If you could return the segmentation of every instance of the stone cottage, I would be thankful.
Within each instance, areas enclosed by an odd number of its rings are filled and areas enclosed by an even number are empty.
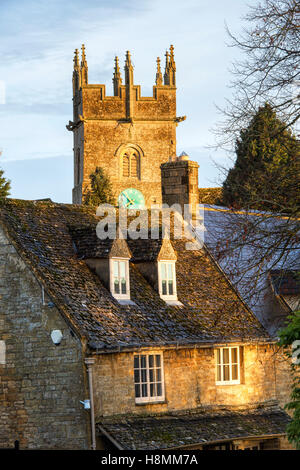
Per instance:
[[[285,430],[289,418],[282,408],[288,397],[289,365],[278,350],[275,339],[271,337],[240,298],[205,246],[196,250],[185,250],[185,239],[133,239],[99,240],[96,231],[98,220],[94,208],[48,202],[9,200],[1,205],[1,280],[0,335],[1,345],[0,384],[0,446],[8,448],[18,440],[21,448],[48,449],[88,449],[92,448],[143,449],[253,449],[286,448]]]

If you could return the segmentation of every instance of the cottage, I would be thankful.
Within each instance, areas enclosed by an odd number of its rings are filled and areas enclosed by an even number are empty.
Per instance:
[[[98,219],[93,208],[47,202],[8,200],[1,206],[1,304],[0,317],[2,349],[1,372],[1,397],[0,442],[2,447],[10,447],[18,439],[21,448],[76,449],[103,448],[144,449],[195,448],[201,449],[286,448],[285,428],[290,419],[282,408],[288,397],[289,365],[280,354],[275,339],[270,336],[237,294],[205,246],[197,251],[185,250],[185,240],[99,240],[95,234]]]

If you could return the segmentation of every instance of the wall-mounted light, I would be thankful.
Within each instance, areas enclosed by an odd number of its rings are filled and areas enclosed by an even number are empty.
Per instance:
[[[90,400],[88,399],[83,400],[85,401],[80,400],[80,402],[84,407],[84,409],[90,409],[91,405],[90,407]]]
[[[59,345],[60,344],[63,337],[61,330],[52,330],[51,334],[51,338],[53,342],[55,345]]]

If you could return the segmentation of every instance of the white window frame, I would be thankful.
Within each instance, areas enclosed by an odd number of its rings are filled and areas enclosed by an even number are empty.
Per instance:
[[[229,385],[240,384],[240,346],[225,346],[223,347],[216,348],[216,352],[215,356],[216,360],[216,385]],[[233,380],[232,377],[232,366],[237,364],[238,378]],[[229,380],[224,380],[224,368],[225,364],[229,366]],[[229,350],[229,363],[224,364],[224,352],[225,348]],[[233,363],[232,360],[232,352],[233,348],[237,350],[237,362]],[[221,375],[221,380],[218,380],[218,367],[220,367]],[[218,351],[220,351],[220,364],[218,361]]]
[[[166,301],[172,301],[177,300],[177,296],[176,275],[176,264],[175,266],[176,261],[174,260],[162,260],[158,262],[158,278],[159,294],[162,299]],[[168,294],[163,294],[162,289],[162,272],[161,274],[162,265],[168,265],[170,264],[172,265],[172,269],[173,279],[172,277],[173,283],[173,293],[172,295]],[[168,273],[168,268],[167,271]]]
[[[135,371],[137,370],[141,371],[142,368],[140,366],[140,358],[139,361],[139,366],[137,369],[133,363],[134,377],[134,385],[135,403],[139,404],[140,403],[153,403],[164,402],[165,400],[164,372],[163,359],[163,353],[154,351],[150,353],[146,353],[134,354],[134,363],[136,357],[146,356],[146,382],[141,382],[141,372],[140,373],[140,381],[138,382],[135,381]],[[149,357],[152,356],[160,356],[160,366],[158,369],[155,365],[154,370],[160,369],[161,373],[161,381],[150,382],[150,376]],[[159,383],[161,384],[161,395],[151,396],[150,391],[150,384],[152,383],[156,384]],[[146,384],[147,388],[147,396],[143,397],[142,396],[138,397],[136,395],[136,386],[139,385],[140,387],[140,396],[141,394],[141,388],[142,384]]]
[[[124,300],[130,299],[130,292],[129,271],[129,259],[127,258],[110,258],[110,290],[113,297],[117,299]],[[125,262],[125,270],[126,288],[126,292],[125,294],[119,293],[115,293],[114,290],[114,262]],[[119,271],[120,273],[120,268]]]

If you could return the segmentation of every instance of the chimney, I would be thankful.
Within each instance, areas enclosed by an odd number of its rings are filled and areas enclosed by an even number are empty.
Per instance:
[[[182,208],[182,213],[184,213],[184,205],[190,205],[190,211],[192,216],[196,216],[197,204],[199,204],[198,181],[198,170],[199,166],[197,162],[191,161],[186,153],[182,152],[180,156],[175,158],[175,159],[161,165],[162,200],[164,204],[168,204],[170,206],[174,204],[180,204]]]

